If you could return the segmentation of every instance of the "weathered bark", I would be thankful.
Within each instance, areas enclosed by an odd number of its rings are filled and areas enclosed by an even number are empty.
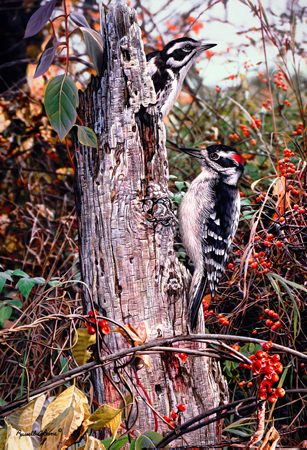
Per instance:
[[[105,43],[105,64],[101,81],[92,80],[85,93],[81,96],[79,113],[85,125],[93,129],[97,135],[99,144],[98,151],[81,145],[76,154],[76,197],[78,216],[81,267],[83,280],[89,286],[95,306],[99,313],[125,324],[136,326],[143,320],[147,321],[151,332],[149,339],[187,333],[187,294],[190,276],[177,259],[173,246],[173,228],[165,225],[169,221],[168,172],[164,125],[151,106],[151,115],[143,114],[146,107],[155,103],[154,87],[147,70],[140,30],[136,22],[136,12],[122,5],[111,6],[107,16],[102,18],[102,32]],[[151,359],[152,368],[143,368],[137,373],[154,406],[163,415],[168,415],[180,402],[188,405],[184,418],[190,418],[204,410],[221,404],[227,396],[227,389],[218,364],[207,358],[189,358],[184,365],[176,356],[153,355]],[[100,403],[105,402],[112,404],[118,400],[118,396],[103,379],[101,371],[94,379],[95,395]],[[215,423],[206,429],[201,429],[186,437],[188,444],[201,445],[215,442],[218,436],[217,428]],[[155,429],[153,414],[141,400],[137,427],[142,431]],[[108,337],[111,351],[119,350],[125,343],[118,333],[111,333]],[[84,290],[84,299],[86,310],[91,309],[88,291]],[[189,344],[193,348],[204,348],[204,344]],[[198,332],[204,332],[203,321]],[[168,430],[162,422],[159,429]],[[133,376],[132,368],[127,371]],[[151,222],[150,219],[163,221]]]

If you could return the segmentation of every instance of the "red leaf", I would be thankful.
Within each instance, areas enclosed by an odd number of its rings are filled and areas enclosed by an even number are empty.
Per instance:
[[[56,5],[56,0],[51,0],[43,6],[38,9],[31,17],[27,25],[25,33],[24,38],[27,38],[32,36],[36,34],[40,31],[41,31],[48,21]]]

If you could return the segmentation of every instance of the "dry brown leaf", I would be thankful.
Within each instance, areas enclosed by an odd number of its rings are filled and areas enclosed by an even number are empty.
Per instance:
[[[138,325],[137,330],[137,332],[138,336],[142,339],[143,343],[146,343],[149,337],[150,333],[150,329],[147,321],[143,321]]]
[[[33,444],[30,436],[26,436],[23,432],[14,428],[9,424],[7,424],[7,435],[5,445],[5,450],[33,450]]]
[[[277,196],[276,208],[277,208],[280,214],[284,214],[285,210],[290,208],[290,196],[289,192],[286,192],[285,182],[285,178],[283,177],[278,177],[276,183],[274,187],[273,194],[275,196]]]
[[[32,427],[35,421],[39,415],[44,403],[46,398],[45,395],[41,395],[26,405],[22,408],[18,410],[6,417],[7,423],[11,425],[15,429],[23,431],[25,433],[29,433],[32,431]]]
[[[257,411],[257,418],[258,422],[256,431],[255,431],[251,437],[249,443],[248,441],[247,448],[248,448],[252,447],[255,443],[259,442],[262,438],[264,433],[265,423],[265,410],[266,412],[265,402],[263,402],[260,406]]]
[[[114,330],[111,331],[114,332],[119,332],[127,341],[131,346],[143,345],[144,343],[140,336],[139,337],[138,332],[136,328],[129,324],[123,326],[123,327],[124,328],[119,327]],[[126,329],[127,331],[126,333],[122,328]]]
[[[59,447],[63,450],[70,446],[80,437],[78,432],[73,436],[74,433],[89,416],[88,404],[87,406],[82,399],[78,403],[73,406],[69,406],[43,428],[43,430],[46,434],[46,438],[42,444],[41,448],[44,450],[55,449]],[[85,424],[83,431],[83,435],[88,427]]]
[[[277,444],[280,438],[280,436],[276,429],[273,427],[271,427],[269,431],[267,433],[265,437],[263,442],[259,448],[259,450],[275,450]]]
[[[89,407],[87,399],[85,395],[75,386],[71,386],[60,394],[53,402],[49,404],[43,417],[42,422],[42,429],[46,428],[48,424],[52,422],[63,412],[70,407],[74,408],[80,401],[85,405]]]

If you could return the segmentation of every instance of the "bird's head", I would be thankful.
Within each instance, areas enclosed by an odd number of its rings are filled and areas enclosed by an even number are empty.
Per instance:
[[[184,37],[172,41],[167,44],[161,52],[161,57],[167,66],[173,69],[180,69],[187,66],[190,67],[195,60],[199,57],[202,52],[211,48],[215,46],[216,44],[205,43],[201,40],[197,41],[191,38]]]
[[[221,177],[224,183],[235,186],[237,186],[238,182],[244,171],[244,161],[242,155],[234,149],[225,145],[212,145],[202,149],[186,148],[180,148],[181,151],[195,158],[199,161],[202,168],[211,170],[218,173]]]

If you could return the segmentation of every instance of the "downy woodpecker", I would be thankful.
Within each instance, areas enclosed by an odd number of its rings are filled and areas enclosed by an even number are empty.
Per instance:
[[[194,272],[189,293],[189,317],[192,330],[196,327],[199,308],[208,282],[212,298],[214,298],[220,278],[225,270],[234,236],[238,225],[240,209],[240,199],[238,187],[238,183],[244,169],[244,162],[242,157],[236,150],[224,145],[212,145],[204,149],[179,148],[184,152],[198,159],[201,166],[201,172],[191,184],[180,205],[179,216],[180,231],[183,243],[194,264]]]
[[[149,72],[152,78],[157,96],[157,106],[163,117],[167,116],[178,96],[181,90],[183,82],[190,68],[202,52],[215,46],[217,44],[206,44],[202,41],[197,41],[190,38],[184,37],[172,41],[167,44],[162,51],[156,51],[146,55]]]

